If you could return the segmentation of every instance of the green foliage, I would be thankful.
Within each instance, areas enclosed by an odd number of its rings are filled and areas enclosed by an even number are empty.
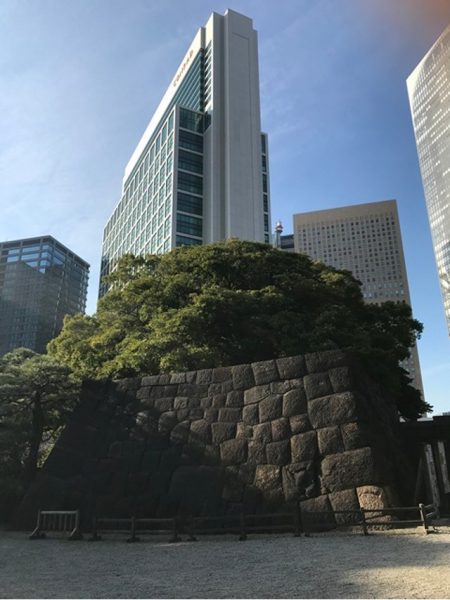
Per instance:
[[[20,348],[0,358],[0,477],[2,489],[9,490],[7,497],[14,497],[34,478],[37,468],[48,453],[65,421],[67,414],[74,405],[79,391],[79,383],[71,373],[70,369],[50,356],[37,354],[28,349]]]
[[[401,398],[403,387],[408,387],[398,363],[408,357],[410,348],[422,329],[421,324],[412,318],[410,307],[404,304],[386,303],[380,306],[364,304],[359,284],[350,274],[311,260],[305,255],[281,252],[267,245],[232,240],[205,246],[182,247],[162,256],[124,257],[108,280],[113,287],[99,303],[95,317],[67,317],[61,335],[49,344],[49,353],[67,364],[81,376],[120,378],[130,376],[229,365],[336,348],[350,349],[361,355],[374,375],[383,380],[396,397]],[[413,418],[428,408],[419,397],[409,401],[402,412]]]

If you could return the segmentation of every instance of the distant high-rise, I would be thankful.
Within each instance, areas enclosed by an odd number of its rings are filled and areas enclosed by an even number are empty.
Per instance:
[[[295,251],[309,255],[312,259],[321,261],[336,268],[349,270],[362,284],[362,291],[365,301],[371,303],[379,303],[387,301],[405,302],[411,306],[396,200],[383,201],[296,214],[294,216],[294,243]],[[405,365],[418,389],[423,390],[417,349],[413,347],[411,357]]]
[[[35,238],[11,241],[0,243],[0,356],[18,347],[26,347],[38,352],[45,352],[47,343],[60,332],[65,314],[84,313],[86,304],[89,265],[51,236],[44,236]]]
[[[123,183],[122,197],[105,227],[102,254],[101,277],[111,272],[120,256],[128,252],[137,255],[166,252],[179,245],[204,244],[233,237],[270,243],[270,209],[267,135],[261,132],[257,35],[249,18],[228,9],[224,16],[213,13],[205,26],[200,28],[172,80],[126,168]],[[108,287],[100,284],[100,296]]]
[[[448,327],[450,334],[450,25],[443,33],[407,79],[407,85],[417,147],[437,267]]]

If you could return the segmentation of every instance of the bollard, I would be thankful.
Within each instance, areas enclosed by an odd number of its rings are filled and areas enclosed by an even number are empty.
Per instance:
[[[244,513],[241,513],[240,516],[240,535],[238,539],[240,541],[245,541],[247,540],[247,536],[245,526],[245,520]]]

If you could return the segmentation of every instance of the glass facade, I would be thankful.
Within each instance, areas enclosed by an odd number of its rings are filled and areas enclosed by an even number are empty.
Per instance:
[[[45,352],[46,344],[61,331],[64,315],[69,314],[84,313],[86,304],[89,265],[49,235],[41,238],[37,238],[0,243],[0,352],[0,356],[18,347],[27,347],[39,352]]]
[[[230,151],[230,126],[225,124],[226,117],[234,122],[239,118],[240,127],[255,122],[247,116],[243,119],[242,114],[224,117],[226,93],[230,94],[230,79],[223,71],[224,40],[220,36],[228,36],[235,47],[236,41],[231,29],[226,32],[225,21],[242,33],[246,29],[252,44],[255,34],[248,18],[234,13],[223,16],[213,14],[211,18],[217,25],[214,35],[219,35],[219,42],[208,39],[206,29],[201,28],[188,51],[127,167],[121,198],[104,230],[101,271],[100,296],[107,292],[108,286],[101,280],[115,268],[119,258],[128,253],[139,255],[164,253],[177,246],[197,244],[232,237],[270,242],[270,211],[267,136],[258,130],[255,139],[261,138],[261,169],[252,172],[257,158],[249,155],[258,145],[249,143],[252,138],[243,133],[240,148],[246,148],[244,158],[235,159],[236,140],[233,138],[234,150]],[[253,73],[248,81],[233,77],[232,86],[239,86],[239,97],[252,99],[256,95],[250,90],[256,78]],[[258,190],[260,184],[262,191],[258,213],[254,211],[255,200],[249,196],[248,190]],[[213,106],[215,82],[220,82],[220,105]],[[233,189],[233,199],[225,198],[225,190]],[[229,170],[234,175],[233,184],[226,177],[230,178]],[[232,211],[234,220],[231,224],[228,216]],[[220,130],[220,141],[213,133]],[[255,109],[259,119],[259,103]],[[228,166],[234,158],[237,164]]]
[[[408,79],[408,90],[421,171],[439,278],[440,282],[448,328],[450,334],[450,28],[449,26]]]

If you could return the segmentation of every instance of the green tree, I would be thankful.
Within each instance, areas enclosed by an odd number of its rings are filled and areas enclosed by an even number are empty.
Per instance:
[[[73,408],[79,393],[79,381],[73,376],[69,367],[46,355],[40,355],[28,349],[20,348],[2,357],[0,363],[0,476],[14,480],[21,480],[26,486],[33,480],[40,462],[46,455],[54,442],[61,428],[65,423],[68,412]]]
[[[162,256],[123,257],[108,280],[112,288],[100,301],[95,317],[67,317],[61,335],[49,344],[49,353],[68,364],[76,373],[93,377],[121,377],[228,365],[337,348],[348,349],[359,354],[375,376],[382,379],[401,404],[403,415],[414,418],[428,408],[418,395],[413,393],[398,363],[408,357],[410,348],[422,329],[421,324],[412,318],[410,307],[404,304],[386,303],[380,306],[364,304],[359,284],[349,272],[334,269],[300,254],[285,253],[263,244],[232,240],[204,246],[184,246]],[[399,401],[407,386],[409,399],[407,403]]]

